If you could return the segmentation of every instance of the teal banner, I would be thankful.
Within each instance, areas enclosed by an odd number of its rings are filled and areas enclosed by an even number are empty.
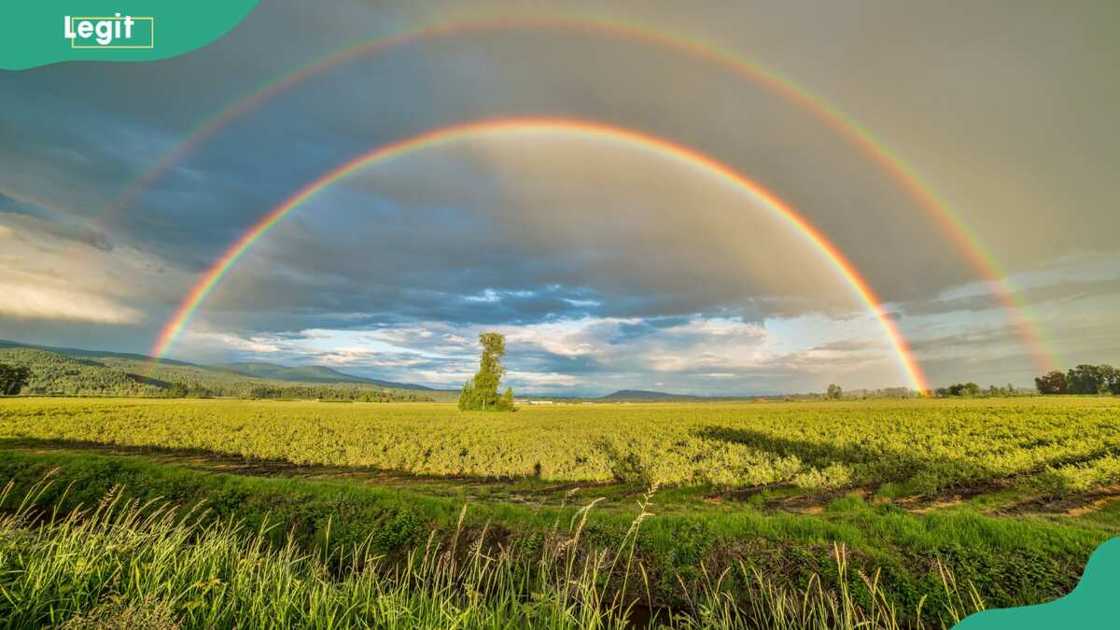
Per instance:
[[[953,630],[1048,630],[1056,628],[1064,628],[1082,630],[1116,628],[1120,627],[1120,618],[1117,614],[1118,600],[1120,593],[1120,538],[1113,538],[1100,546],[1091,556],[1079,583],[1071,593],[1052,602],[1019,608],[995,609],[980,612],[968,617],[955,626]]]
[[[25,0],[6,3],[3,20],[6,26],[4,36],[0,38],[0,69],[17,70],[66,61],[147,61],[177,56],[208,45],[230,31],[249,15],[259,0],[193,0],[189,1],[135,0],[104,1],[100,0]]]

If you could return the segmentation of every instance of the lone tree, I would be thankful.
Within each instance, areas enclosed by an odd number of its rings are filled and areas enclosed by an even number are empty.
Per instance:
[[[827,399],[836,400],[840,399],[842,396],[842,389],[839,385],[831,384],[827,386],[826,397]]]
[[[507,411],[514,411],[512,388],[507,388],[503,396],[497,393],[504,370],[500,362],[505,353],[505,340],[502,334],[494,332],[481,333],[479,339],[482,349],[479,369],[473,378],[466,382],[459,397],[458,406],[460,410]]]
[[[26,386],[30,377],[30,370],[24,366],[9,366],[4,364],[0,364],[0,395],[17,395],[25,385]]]

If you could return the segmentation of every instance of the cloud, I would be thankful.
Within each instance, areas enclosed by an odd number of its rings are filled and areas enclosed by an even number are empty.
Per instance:
[[[1076,256],[1067,256],[1010,276],[1001,283],[1014,302],[1010,308],[1021,308],[1049,303],[1063,303],[1091,297],[1120,293],[1120,254],[1086,252]],[[971,282],[943,291],[931,299],[902,304],[907,314],[916,315],[959,312],[964,311],[972,312],[1009,308],[998,296],[998,287],[990,282]]]
[[[40,219],[38,229],[51,235],[64,239],[78,241],[107,252],[113,250],[113,243],[107,234],[82,219],[75,217],[73,213],[41,199],[24,196],[17,192],[0,190],[0,214],[25,215]]]
[[[159,259],[128,248],[106,247],[96,239],[90,240],[86,231],[73,229],[69,219],[61,217],[62,223],[26,213],[0,212],[0,321],[9,317],[25,324],[30,320],[62,321],[67,325],[80,322],[113,325],[141,324],[148,320],[143,306],[145,301],[168,295],[166,281],[180,280],[182,276],[166,271]]]
[[[0,315],[22,319],[41,319],[116,324],[134,323],[141,320],[142,315],[139,311],[115,303],[93,293],[75,290],[66,286],[52,286],[52,278],[28,274],[0,279]]]
[[[600,144],[583,137],[548,132],[528,137],[535,147],[528,158],[514,136],[478,143],[469,141],[457,149],[403,158],[331,188],[287,218],[246,254],[209,299],[208,310],[242,313],[278,309],[325,317],[353,313],[464,322],[527,322],[558,316],[650,317],[726,309],[751,319],[821,310],[844,313],[864,310],[845,281],[822,255],[772,211],[717,177],[689,165],[625,145]]]
[[[492,327],[506,335],[507,382],[519,391],[582,394],[606,393],[614,389],[648,387],[655,381],[672,390],[699,393],[749,393],[819,389],[831,379],[844,376],[861,385],[895,383],[897,367],[892,362],[889,348],[873,339],[844,338],[814,346],[790,346],[791,339],[777,339],[764,326],[734,318],[697,316],[656,320],[586,317]],[[291,364],[326,364],[355,374],[440,387],[457,387],[477,369],[479,333],[492,328],[484,325],[461,326],[438,320],[358,329],[313,329],[276,335],[258,334],[230,340],[225,334],[192,333],[184,340],[193,357],[216,361],[253,360],[254,356]],[[636,325],[644,329],[640,336],[630,332]]]
[[[264,336],[255,336],[246,338],[231,334],[215,332],[192,331],[187,334],[184,341],[194,344],[207,345],[223,348],[229,351],[238,351],[251,353],[255,355],[277,353],[281,351],[281,346]]]

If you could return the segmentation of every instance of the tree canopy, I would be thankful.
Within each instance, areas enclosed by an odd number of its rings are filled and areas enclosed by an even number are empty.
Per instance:
[[[464,384],[459,398],[458,405],[460,410],[503,411],[514,411],[512,388],[507,388],[503,395],[499,395],[498,390],[504,371],[501,361],[505,353],[505,339],[502,334],[495,332],[486,332],[479,335],[479,341],[482,347],[479,369],[475,376]]]
[[[1060,371],[1053,371],[1043,376],[1035,378],[1036,387],[1041,394],[1080,394],[1084,395],[1107,394],[1120,395],[1120,370],[1106,364],[1099,365],[1081,364],[1064,373]]]
[[[11,366],[4,364],[0,364],[0,395],[15,395],[19,394],[22,388],[27,385],[30,378],[30,370],[24,366]]]

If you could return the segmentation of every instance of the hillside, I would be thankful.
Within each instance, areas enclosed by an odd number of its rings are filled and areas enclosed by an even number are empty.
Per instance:
[[[432,388],[420,385],[367,378],[349,374],[324,366],[307,366],[291,367],[265,362],[240,362],[236,363],[221,364],[215,367],[250,376],[275,380],[311,383],[356,383],[372,385],[393,389],[427,391],[436,391]]]
[[[640,390],[620,390],[597,399],[603,401],[626,402],[657,401],[680,400],[680,401],[695,400],[702,400],[701,397],[688,395],[674,394],[656,391]]]
[[[362,379],[324,368],[313,369],[305,374],[318,380],[299,379],[303,369],[274,366],[287,378],[269,378],[247,374],[224,367],[211,367],[176,361],[153,361],[141,355],[62,348],[26,346],[0,340],[0,363],[27,367],[32,375],[22,394],[31,395],[102,396],[280,398],[376,401],[435,400],[437,396],[445,397],[444,393],[415,386],[396,388],[379,384],[371,379]],[[327,381],[320,370],[331,373],[334,380]]]
[[[136,361],[149,362],[153,359],[146,355],[131,353],[125,353],[101,350],[92,350],[79,348],[61,347],[23,343],[9,340],[0,339],[0,350],[7,349],[31,349],[45,351],[79,359],[103,359],[110,358]],[[162,358],[157,361],[162,364],[191,366],[191,363],[170,359]]]
[[[37,395],[159,396],[164,388],[147,382],[141,377],[118,368],[109,366],[89,360],[72,357],[34,348],[5,347],[0,349],[0,363],[29,367],[31,374],[29,381],[22,393]]]

